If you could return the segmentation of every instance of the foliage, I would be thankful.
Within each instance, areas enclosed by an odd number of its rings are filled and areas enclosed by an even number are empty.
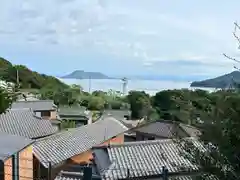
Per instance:
[[[21,65],[14,65],[12,64],[8,61],[6,59],[0,58],[0,77],[7,82],[12,82],[16,84],[17,84],[17,70],[18,72],[19,78],[20,88],[26,88],[26,89],[30,88],[41,89],[42,87],[49,86],[63,88],[69,87],[68,86],[56,78],[52,76],[48,76],[44,74],[40,74],[29,69],[25,66]]]
[[[0,114],[5,113],[7,109],[11,106],[12,103],[15,99],[15,94],[13,94],[9,92],[2,88],[0,88]]]
[[[92,96],[89,101],[88,105],[88,109],[91,110],[103,110],[104,108],[105,102],[103,98],[101,97]]]
[[[185,144],[184,149],[189,159],[193,162],[198,164],[202,169],[205,174],[211,174],[215,176],[220,180],[226,180],[224,179],[235,180],[240,179],[240,166],[239,162],[240,158],[240,123],[239,119],[240,113],[240,96],[238,93],[230,92],[225,92],[220,92],[210,94],[215,96],[212,100],[214,99],[214,103],[211,103],[211,110],[208,114],[211,120],[205,121],[201,126],[202,134],[200,137],[201,142],[205,148],[205,152],[200,150],[202,149],[194,148],[193,144],[189,142]]]
[[[130,105],[130,107],[132,114],[132,118],[134,119],[138,119],[146,117],[149,113],[150,109],[152,108],[151,105],[150,96],[143,91],[131,91],[127,97],[128,101]]]
[[[62,121],[60,125],[61,129],[61,130],[71,128],[76,128],[76,124],[75,121],[71,120],[64,120],[63,123]]]

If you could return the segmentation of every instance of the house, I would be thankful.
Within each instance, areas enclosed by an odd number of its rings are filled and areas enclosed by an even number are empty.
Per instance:
[[[33,152],[38,161],[38,165],[41,172],[37,174],[45,174],[44,171],[46,171],[49,166],[53,167],[53,176],[68,165],[78,164],[77,165],[83,164],[87,164],[91,163],[92,158],[92,154],[91,147],[104,144],[113,144],[115,143],[120,144],[124,142],[124,132],[128,130],[126,127],[117,120],[111,117],[100,119],[99,120],[91,124],[71,129],[57,133],[49,137],[44,138],[39,140],[35,143],[33,148]]]
[[[33,164],[32,145],[33,141],[21,136],[11,135],[6,133],[0,132],[0,179],[3,180],[16,180],[14,179],[23,180],[33,180]]]
[[[189,125],[183,124],[178,122],[168,121],[154,121],[156,122],[152,122],[140,125],[135,128],[131,129],[128,133],[134,135],[135,136],[133,140],[134,141],[154,140],[157,139],[166,139],[178,137],[182,138],[187,137],[197,137],[200,133],[200,131],[194,127]]]
[[[76,127],[79,127],[83,125],[91,124],[92,122],[92,116],[91,112],[87,111],[86,108],[75,106],[60,106],[58,110],[58,114],[62,121],[72,121],[74,122]]]
[[[93,162],[96,166],[98,173],[102,178],[103,180],[134,179],[141,180],[157,180],[162,179],[165,172],[168,177],[168,179],[189,180],[199,175],[198,167],[191,162],[182,155],[181,154],[181,147],[174,140],[170,139],[166,139],[162,140],[143,141],[133,142],[127,142],[129,143],[93,147]],[[194,139],[191,140],[196,144],[198,144],[198,141]]]
[[[57,107],[54,103],[54,101],[50,100],[36,100],[32,101],[18,101],[13,103],[11,108],[13,109],[17,109],[28,108],[32,109],[36,116],[42,117],[44,119],[54,120],[58,119],[57,112]]]
[[[131,115],[131,111],[127,110],[105,110],[102,115],[102,117],[112,117],[116,119],[126,126],[126,127],[131,130],[127,132],[125,132],[125,141],[136,141],[136,133],[131,131],[132,130],[131,129],[135,128],[144,122],[144,119],[134,120],[132,120],[130,119]]]
[[[0,131],[5,132],[11,134],[22,136],[31,139],[36,139],[54,134],[56,132],[49,120],[45,120],[35,115],[33,111],[30,109],[8,109],[6,113],[0,114]]]

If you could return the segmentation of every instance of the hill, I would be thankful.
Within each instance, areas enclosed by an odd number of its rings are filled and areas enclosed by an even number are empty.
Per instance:
[[[33,71],[23,65],[13,65],[12,63],[5,59],[0,57],[0,79],[1,79],[7,82],[17,83],[17,70],[19,76],[20,88],[25,89],[40,89],[44,87],[49,87],[49,86],[57,88],[66,88],[69,86],[62,82],[58,79],[52,76],[50,76]]]
[[[77,70],[69,74],[62,77],[60,78],[71,79],[90,79],[88,78],[95,79],[113,79],[99,72],[86,72],[82,70]]]
[[[197,87],[214,88],[225,88],[229,86],[229,85],[233,83],[233,80],[236,83],[240,83],[240,72],[238,71],[233,71],[233,72],[214,78],[201,81],[196,81],[191,83],[191,87]]]

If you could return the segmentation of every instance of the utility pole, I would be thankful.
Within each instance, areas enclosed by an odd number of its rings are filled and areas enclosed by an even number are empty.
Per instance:
[[[16,70],[16,76],[17,86],[19,86],[19,72],[17,68]]]
[[[89,76],[89,93],[91,93],[91,76]]]

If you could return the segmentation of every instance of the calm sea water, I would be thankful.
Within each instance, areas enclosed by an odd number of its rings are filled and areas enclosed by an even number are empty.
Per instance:
[[[170,81],[164,81],[158,80],[160,81],[152,80],[129,80],[127,86],[127,91],[136,90],[145,91],[150,94],[153,95],[157,92],[162,91],[160,90],[175,89],[180,89],[185,88],[194,89],[189,87],[191,82]],[[107,91],[111,89],[113,90],[120,91],[122,92],[123,88],[123,84],[121,80],[112,79],[94,80],[96,79],[91,80],[83,79],[85,80],[67,79],[59,79],[61,80],[67,84],[78,84],[82,86],[84,90],[85,91],[89,91],[91,92],[97,90]],[[209,91],[213,91],[213,89],[205,88],[200,88]]]

